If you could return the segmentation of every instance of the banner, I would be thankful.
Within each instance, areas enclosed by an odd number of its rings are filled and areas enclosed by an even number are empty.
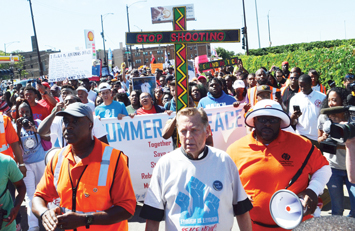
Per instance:
[[[48,82],[54,82],[66,80],[89,78],[92,77],[92,49],[88,49],[84,50],[72,52],[65,52],[50,54],[49,59],[49,65]]]
[[[199,71],[203,71],[208,69],[222,67],[230,65],[236,65],[238,60],[237,56],[232,58],[223,60],[217,60],[210,62],[199,63]]]
[[[10,63],[19,62],[19,56],[15,56],[9,55],[11,56],[0,56],[0,64],[6,63]]]
[[[173,143],[171,138],[166,140],[162,136],[162,131],[168,119],[176,117],[174,112],[169,116],[165,113],[159,114],[143,115],[135,116],[133,119],[129,117],[124,117],[121,121],[116,118],[107,118],[101,120],[106,127],[108,134],[108,140],[111,146],[124,152],[129,158],[129,168],[134,190],[138,201],[143,201],[148,188],[153,169],[159,159],[167,153],[173,150]],[[244,111],[243,109],[244,103],[237,108],[230,106],[206,109],[205,110],[209,118],[209,122],[212,131],[214,147],[226,151],[229,145],[246,135],[246,129],[244,125]]]
[[[97,58],[96,55],[95,40],[94,35],[94,31],[92,30],[84,30],[85,38],[85,43],[86,49],[92,49],[92,59],[96,59]]]
[[[165,6],[151,7],[151,12],[152,24],[160,23],[173,22],[173,8],[182,5],[178,5],[176,6]],[[194,5],[192,4],[187,4],[186,7],[186,17],[188,21],[191,20],[195,21],[194,10]]]

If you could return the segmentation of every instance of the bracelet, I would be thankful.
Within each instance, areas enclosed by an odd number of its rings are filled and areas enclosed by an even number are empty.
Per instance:
[[[23,163],[18,165],[20,166],[18,167],[24,167],[26,165]]]
[[[48,211],[50,210],[48,208],[47,210],[43,212],[40,216],[41,221],[42,220],[42,216]]]

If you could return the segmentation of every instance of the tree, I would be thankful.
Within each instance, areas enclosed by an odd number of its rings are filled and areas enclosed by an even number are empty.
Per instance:
[[[226,59],[231,58],[235,55],[234,51],[228,51],[225,49],[221,47],[217,47],[216,50],[217,53],[219,57],[222,57],[222,59]]]

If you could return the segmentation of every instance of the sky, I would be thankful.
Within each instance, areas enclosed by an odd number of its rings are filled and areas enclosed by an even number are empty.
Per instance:
[[[104,16],[103,20],[106,43],[106,48],[117,49],[121,41],[125,45],[125,34],[128,30],[127,23],[126,5],[128,4],[130,25],[131,31],[167,31],[172,30],[172,23],[152,24],[151,19],[150,7],[193,4],[196,21],[187,21],[187,30],[238,29],[244,26],[242,0],[220,0],[216,1],[206,0],[146,0],[142,2],[138,0],[31,0],[40,51],[48,49],[66,51],[73,51],[78,47],[85,48],[84,29],[94,30],[96,49],[103,49],[103,41],[101,35],[101,14],[114,13]],[[269,47],[268,18],[269,13],[270,30],[272,46],[306,42],[340,39],[349,39],[355,37],[355,15],[353,11],[355,7],[355,0],[282,0],[245,0],[246,20],[248,29],[249,49],[259,48],[255,1],[257,6],[261,47]],[[26,51],[32,51],[31,38],[34,34],[33,29],[29,4],[28,0],[0,0],[1,17],[0,26],[0,50],[4,50],[5,45],[7,53],[17,50]],[[212,48],[221,47],[239,53],[244,53],[241,43],[213,43]]]

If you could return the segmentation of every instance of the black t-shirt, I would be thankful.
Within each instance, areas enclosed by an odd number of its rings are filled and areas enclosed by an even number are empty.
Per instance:
[[[298,87],[294,90],[291,89],[290,86],[287,86],[283,94],[282,99],[282,100],[284,104],[287,108],[287,113],[289,113],[289,108],[290,100],[295,94],[299,92],[299,87]]]

